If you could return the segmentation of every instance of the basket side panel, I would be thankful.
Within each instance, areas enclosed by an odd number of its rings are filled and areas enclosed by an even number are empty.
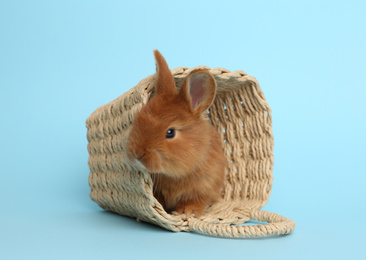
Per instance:
[[[223,148],[229,164],[222,196],[226,201],[235,200],[241,200],[249,205],[259,208],[265,205],[269,198],[273,179],[272,175],[273,165],[273,139],[271,119],[271,110],[264,97],[257,82],[253,81],[251,77],[247,79],[243,78],[235,80],[224,80],[222,77],[217,80],[219,91],[214,103],[209,111],[210,120],[219,132],[223,141]]]

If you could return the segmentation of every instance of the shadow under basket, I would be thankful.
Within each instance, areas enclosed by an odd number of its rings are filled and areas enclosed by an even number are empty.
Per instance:
[[[90,197],[103,209],[158,225],[168,230],[175,231],[194,231],[220,237],[235,237],[242,238],[289,234],[295,229],[295,222],[280,215],[260,210],[267,202],[271,193],[273,162],[273,138],[271,116],[271,110],[256,79],[241,71],[231,72],[222,68],[211,69],[203,66],[191,69],[180,67],[172,71],[178,90],[184,79],[192,69],[205,68],[215,77],[217,85],[217,92],[215,100],[207,113],[210,121],[220,134],[223,148],[228,164],[224,185],[221,191],[222,200],[207,208],[200,218],[191,217],[187,219],[184,215],[168,214],[153,195],[153,181],[150,174],[128,163],[126,152],[126,142],[135,115],[148,101],[153,94],[155,74],[143,79],[136,86],[113,101],[97,109],[86,121],[89,157],[88,165],[90,169],[89,184],[91,188]],[[244,225],[250,219],[268,223],[256,225]]]

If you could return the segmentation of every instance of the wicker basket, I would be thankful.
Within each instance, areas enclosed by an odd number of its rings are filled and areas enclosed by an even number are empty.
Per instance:
[[[221,135],[224,152],[229,162],[222,194],[222,200],[207,209],[202,217],[185,219],[184,215],[168,214],[157,200],[153,197],[153,180],[148,172],[142,172],[126,161],[125,145],[134,116],[149,99],[154,91],[154,74],[142,80],[133,88],[115,100],[97,109],[86,121],[88,143],[90,173],[89,182],[91,189],[90,197],[101,207],[106,210],[155,224],[172,231],[196,231],[220,237],[250,237],[288,234],[294,230],[295,225],[293,221],[279,215],[259,210],[267,203],[271,192],[273,163],[273,139],[271,117],[271,110],[256,79],[241,71],[231,72],[222,68],[211,69],[203,66],[194,68],[207,68],[217,81],[217,92],[215,100],[208,113],[211,122]],[[192,69],[178,68],[172,71],[178,90],[184,79]],[[250,220],[269,222],[263,225],[240,225]]]

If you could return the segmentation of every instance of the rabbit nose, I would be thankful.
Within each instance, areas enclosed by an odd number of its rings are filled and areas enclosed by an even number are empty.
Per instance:
[[[147,154],[145,153],[143,154],[136,158],[139,160],[140,160]]]
[[[141,167],[144,169],[146,169],[146,167],[141,161],[141,159],[146,155],[146,151],[145,153],[135,153],[136,163]]]
[[[142,153],[137,152],[133,155],[135,155],[136,159],[140,161],[146,154],[146,152]]]

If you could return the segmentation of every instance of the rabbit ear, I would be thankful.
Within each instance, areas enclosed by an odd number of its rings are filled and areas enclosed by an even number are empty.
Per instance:
[[[167,63],[163,56],[161,54],[158,50],[154,50],[154,54],[156,63],[156,84],[155,86],[157,95],[169,95],[176,94],[177,92],[173,75],[172,75]]]
[[[192,111],[201,113],[207,110],[211,105],[215,97],[216,89],[216,83],[214,77],[205,69],[193,71],[187,76],[183,82],[181,87],[180,94],[185,99],[186,99],[189,104]]]

